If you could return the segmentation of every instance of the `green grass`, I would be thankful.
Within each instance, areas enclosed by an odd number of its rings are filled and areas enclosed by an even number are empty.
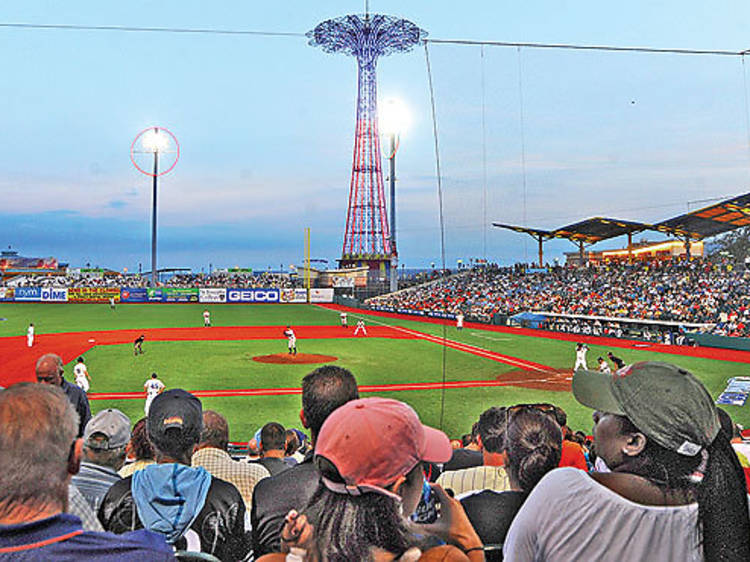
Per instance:
[[[316,365],[274,365],[252,362],[252,356],[285,352],[286,341],[281,339],[244,341],[146,342],[144,355],[134,358],[131,345],[97,346],[85,355],[93,381],[91,392],[139,391],[151,372],[156,371],[169,388],[180,387],[192,390],[299,387],[301,378]],[[201,311],[210,309],[213,325],[338,325],[338,313],[318,307],[302,305],[119,305],[113,313],[106,304],[84,305],[0,304],[0,316],[8,319],[0,324],[0,336],[23,335],[30,320],[34,322],[39,333],[116,329],[135,329],[202,325]],[[423,341],[362,338],[342,339],[298,340],[299,351],[338,356],[337,364],[352,370],[361,385],[436,381],[447,380],[491,380],[514,367]],[[577,404],[570,393],[543,391],[506,387],[377,393],[410,403],[426,423],[440,426],[453,437],[466,433],[482,411],[493,405],[546,401],[561,405],[568,413],[570,427],[590,431],[591,410]],[[468,329],[458,332],[452,327],[409,320],[369,317],[368,326],[380,322],[447,337],[496,352],[559,368],[573,368],[575,344],[565,341]],[[299,428],[300,395],[278,396],[203,398],[204,408],[217,409],[229,418],[232,440],[245,440],[268,420]],[[657,360],[674,362],[694,372],[716,398],[730,377],[749,374],[744,364],[634,350],[612,348],[624,361]],[[134,421],[143,416],[143,400],[99,400],[91,402],[94,412],[106,407],[119,407]],[[726,408],[737,422],[750,426],[750,410],[731,406]],[[590,366],[610,348],[592,345],[588,357]]]

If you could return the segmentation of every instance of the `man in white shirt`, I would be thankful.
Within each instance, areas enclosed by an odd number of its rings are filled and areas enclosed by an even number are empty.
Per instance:
[[[464,316],[463,312],[459,311],[456,316],[456,329],[458,330],[462,330],[463,328],[464,320]]]
[[[210,317],[210,313],[207,309],[203,311],[203,315],[204,327],[210,327],[211,325]]]
[[[602,357],[598,357],[598,368],[599,372],[608,373],[612,374],[610,373],[612,372],[610,367],[607,361]]]
[[[28,328],[27,331],[27,344],[28,348],[33,346],[35,332],[34,325],[33,323],[30,323]]]
[[[288,338],[288,353],[293,355],[297,355],[296,340],[296,336],[294,332],[289,325],[287,326],[284,332],[284,336]]]
[[[75,384],[79,387],[85,392],[89,392],[88,391],[90,387],[89,381],[91,380],[83,359],[82,357],[79,357],[75,366],[73,370],[75,379]]]
[[[157,373],[152,373],[151,378],[144,383],[144,387],[146,394],[145,411],[145,415],[148,416],[149,410],[152,402],[155,397],[164,391],[165,385],[158,378]]]
[[[340,314],[341,327],[346,328],[348,327],[348,317],[347,313],[342,311]]]
[[[366,337],[367,333],[365,326],[365,323],[363,319],[359,319],[356,326],[354,334],[355,336],[359,334],[360,331],[362,331]]]
[[[578,343],[576,347],[576,360],[574,368],[574,371],[581,369],[587,370],[586,355],[588,351],[588,347],[582,343]]]

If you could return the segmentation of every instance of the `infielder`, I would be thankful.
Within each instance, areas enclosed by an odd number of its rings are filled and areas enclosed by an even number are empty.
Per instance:
[[[340,315],[341,326],[344,328],[348,328],[348,317],[347,313],[342,311]]]
[[[461,330],[463,329],[464,321],[464,316],[463,312],[459,311],[456,316],[456,328],[457,330]]]
[[[366,337],[367,333],[365,326],[365,323],[363,319],[359,319],[357,322],[356,328],[354,334],[355,336],[359,334],[360,331],[362,331]]]
[[[91,380],[84,362],[83,358],[79,357],[75,366],[73,370],[75,379],[75,384],[79,387],[85,392],[89,392],[88,391],[90,387],[89,381]]]
[[[203,312],[202,316],[203,314],[204,327],[209,327],[211,326],[210,313],[207,309]]]
[[[607,361],[602,357],[598,357],[598,371],[604,373],[611,374],[611,369]]]
[[[34,338],[35,331],[33,322],[32,324],[31,322],[27,330],[27,344],[28,348],[33,346]]]
[[[297,355],[296,340],[296,336],[294,332],[289,325],[283,332],[285,337],[287,337],[288,341],[288,353],[293,355]]]
[[[116,308],[115,303],[115,299],[112,295],[109,299],[110,309],[114,312]]]
[[[146,398],[144,410],[145,410],[145,415],[148,416],[150,406],[154,398],[164,390],[165,386],[162,381],[159,380],[156,373],[152,373],[151,378],[144,383],[144,387],[146,394]]]
[[[576,359],[574,369],[574,371],[581,369],[587,370],[586,355],[588,351],[588,347],[582,343],[578,343],[576,347]]]

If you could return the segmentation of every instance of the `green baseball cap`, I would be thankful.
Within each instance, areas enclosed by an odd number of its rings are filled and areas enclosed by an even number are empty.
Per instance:
[[[595,410],[625,416],[649,438],[665,448],[687,456],[694,456],[714,440],[720,429],[718,413],[712,398],[701,382],[690,372],[674,365],[662,362],[640,362],[626,366],[612,374],[595,371],[578,370],[574,373],[572,386],[573,394],[578,402]]]

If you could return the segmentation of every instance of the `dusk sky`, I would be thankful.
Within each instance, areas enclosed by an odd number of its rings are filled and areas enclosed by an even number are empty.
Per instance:
[[[159,267],[286,267],[303,262],[303,228],[312,228],[312,255],[333,262],[341,254],[351,167],[356,95],[356,61],[309,46],[306,37],[34,29],[2,26],[11,23],[180,28],[305,33],[326,19],[364,11],[364,3],[340,1],[271,3],[228,1],[210,4],[198,1],[60,2],[44,1],[4,4],[0,24],[2,124],[0,138],[0,246],[11,246],[25,256],[53,256],[74,266],[89,264],[118,269],[150,269],[151,182],[130,164],[129,147],[137,133],[152,124],[169,128],[181,142],[181,159],[173,171],[161,179],[159,198]],[[750,192],[750,141],[747,74],[742,57],[628,53],[428,44],[433,76],[444,195],[447,265],[482,257],[505,264],[536,259],[535,242],[523,235],[484,226],[494,221],[551,229],[596,215],[656,222],[708,204],[707,200]],[[737,1],[714,3],[683,1],[613,3],[588,1],[467,2],[437,1],[371,1],[369,11],[407,18],[438,39],[731,50],[750,49],[750,3]],[[422,267],[441,260],[433,129],[424,47],[409,52],[385,57],[378,64],[379,100],[397,96],[409,109],[410,119],[397,155],[399,253],[405,267]],[[563,240],[546,244],[549,259],[575,248]],[[618,239],[593,248],[622,247]]]

